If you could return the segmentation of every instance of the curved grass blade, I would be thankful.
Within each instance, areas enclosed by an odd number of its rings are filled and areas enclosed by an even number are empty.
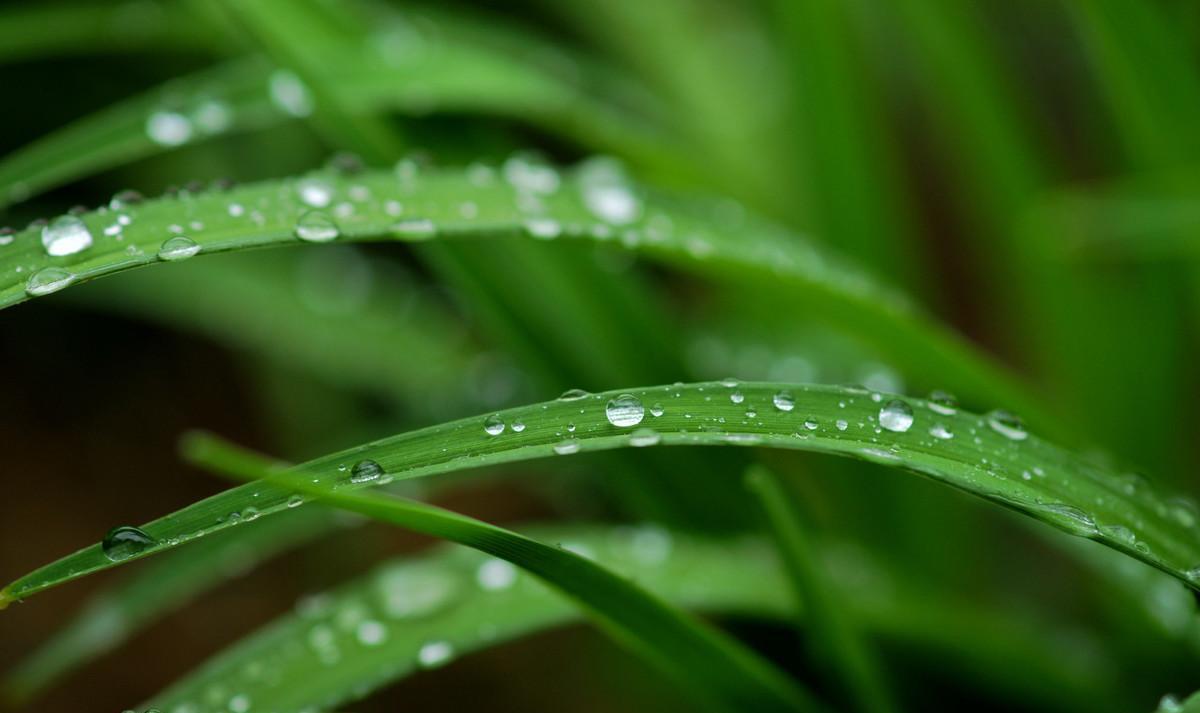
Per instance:
[[[498,560],[463,547],[441,547],[428,555],[394,560],[335,590],[302,599],[297,608],[217,655],[146,703],[167,710],[199,699],[216,685],[230,698],[238,692],[258,706],[288,708],[306,697],[340,705],[423,670],[419,655],[424,646],[446,642],[455,659],[578,620],[578,611],[531,577],[524,576]],[[1021,692],[1025,701],[1045,701],[1050,709],[1093,712],[1120,709],[1108,695],[1104,669],[1060,643],[1066,640],[994,609],[977,609],[905,586],[853,548],[821,547],[822,559],[856,618],[879,635],[937,651],[942,658],[963,662],[962,675],[979,677],[980,671],[1019,671],[1033,687]],[[564,527],[531,529],[526,533],[541,541],[565,543],[679,608],[737,616],[779,619],[795,614],[775,559],[759,539],[719,540],[686,535],[644,525],[606,528]],[[981,677],[999,692],[1012,686]],[[948,628],[958,636],[946,638]]]
[[[415,501],[338,489],[335,483],[277,473],[271,461],[203,436],[190,438],[184,447],[190,458],[225,475],[285,487],[294,487],[305,497],[421,533],[461,544],[518,566],[576,603],[612,637],[675,679],[694,700],[711,709],[727,711],[821,711],[826,710],[786,676],[731,636],[693,619],[631,581],[613,573],[587,557],[445,509]],[[418,658],[429,662],[428,655],[418,652]],[[444,644],[437,658],[444,658]]]
[[[324,483],[340,482],[350,490],[391,481],[577,452],[652,445],[746,445],[820,452],[853,457],[910,470],[1031,516],[1071,534],[1090,538],[1160,569],[1199,590],[1200,520],[1192,502],[1166,496],[1150,485],[1091,462],[1028,433],[1007,413],[982,416],[917,399],[901,399],[852,388],[761,383],[734,384],[712,383],[629,389],[633,402],[615,416],[642,414],[640,428],[610,423],[606,404],[622,392],[610,392],[505,410],[492,416],[487,430],[484,417],[469,418],[406,433],[319,458],[295,469]],[[164,551],[182,543],[233,527],[244,519],[230,516],[252,506],[261,517],[285,511],[293,492],[271,484],[248,484],[206,499],[143,526],[153,542],[122,562]],[[95,544],[22,577],[0,592],[0,603],[25,598],[50,587],[117,565]],[[376,461],[387,475],[355,483],[352,466],[365,459]]]
[[[545,239],[561,236],[615,242],[659,260],[725,279],[752,279],[803,300],[807,313],[833,322],[877,348],[897,366],[980,401],[1003,404],[1049,430],[1056,423],[1015,380],[932,319],[918,312],[902,294],[883,286],[784,230],[725,205],[670,195],[613,180],[606,163],[588,163],[564,177],[552,169],[509,161],[501,170],[509,180],[500,180],[495,169],[477,166],[467,171],[432,171],[414,177],[412,164],[401,163],[397,173],[371,172],[350,176],[318,174],[295,180],[251,184],[230,190],[186,194],[78,216],[94,239],[92,247],[70,256],[48,257],[36,228],[28,228],[0,250],[0,307],[85,280],[177,257],[297,242],[297,234],[313,239],[425,241],[432,238],[493,237],[522,233]],[[162,246],[185,232],[187,250],[173,254]],[[613,213],[613,200],[626,208]]]
[[[798,511],[777,475],[762,465],[754,465],[746,473],[747,485],[759,500],[788,578],[793,597],[797,600],[809,627],[814,660],[838,677],[843,692],[860,713],[893,713],[897,709],[871,655],[845,610],[846,602],[840,601],[815,551],[810,535],[804,531]]]
[[[422,115],[432,112],[475,112],[527,121],[547,131],[572,138],[591,148],[618,153],[669,175],[683,153],[648,120],[589,95],[586,84],[574,84],[529,62],[457,40],[453,30],[409,37],[419,25],[404,24],[408,37],[421,51],[399,63],[388,58],[395,28],[385,25],[377,41],[351,57],[339,56],[321,66],[323,83],[338,87],[339,99],[349,109],[364,114],[391,111]],[[312,91],[297,77],[256,58],[229,61],[123,101],[44,137],[0,160],[0,205],[20,201],[47,190],[127,163],[220,136],[262,129],[312,114]],[[151,130],[155,116],[174,121],[175,133]]]

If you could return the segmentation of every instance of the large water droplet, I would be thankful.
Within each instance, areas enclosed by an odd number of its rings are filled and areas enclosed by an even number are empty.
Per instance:
[[[487,417],[484,422],[484,429],[487,434],[491,436],[496,436],[501,434],[505,429],[505,424],[499,414],[494,414]]]
[[[118,562],[139,554],[156,543],[155,539],[139,528],[128,526],[118,526],[107,533],[102,542],[102,550],[105,556],[112,562]]]
[[[914,420],[914,415],[910,406],[902,400],[894,399],[887,402],[879,411],[879,425],[890,431],[900,433],[908,431]]]
[[[296,237],[307,242],[320,243],[332,241],[339,236],[339,229],[337,224],[331,217],[320,211],[307,211],[301,215],[296,224],[295,231]]]
[[[987,423],[991,429],[1011,440],[1020,441],[1026,439],[1028,434],[1020,418],[1010,412],[1002,410],[994,410],[987,414],[986,419]]]
[[[606,419],[613,425],[621,428],[635,426],[643,421],[645,410],[642,403],[637,397],[630,394],[622,394],[606,403]]]
[[[773,395],[773,404],[776,409],[785,412],[791,412],[795,406],[795,400],[791,393],[787,391],[780,391]]]
[[[163,242],[158,252],[158,256],[161,260],[168,261],[179,261],[192,257],[200,252],[201,246],[189,238],[181,235],[172,237]]]
[[[157,111],[148,117],[145,126],[146,133],[151,140],[162,146],[177,146],[187,142],[192,137],[193,127],[187,117],[176,112],[164,111]]]
[[[88,228],[80,218],[72,215],[66,215],[55,219],[42,228],[41,239],[46,252],[51,256],[63,256],[75,254],[93,245],[93,238]]]
[[[373,481],[377,479],[385,473],[383,467],[374,460],[364,459],[354,464],[351,470],[349,480],[353,483],[361,483]]]
[[[72,284],[76,278],[74,274],[62,268],[56,267],[48,267],[40,270],[29,277],[26,284],[26,293],[31,296],[39,296],[49,294],[60,290]]]

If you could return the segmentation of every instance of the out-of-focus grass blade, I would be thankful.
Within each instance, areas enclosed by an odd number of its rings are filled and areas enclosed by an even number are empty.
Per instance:
[[[423,669],[420,651],[450,651],[454,659],[577,620],[578,612],[535,580],[480,552],[457,547],[441,549],[424,557],[396,559],[333,591],[304,598],[297,608],[212,659],[147,703],[170,711],[175,704],[198,700],[215,683],[230,697],[241,692],[253,703],[274,699],[284,711],[292,696],[318,695],[341,702],[402,679]],[[1058,710],[1120,712],[1119,696],[1108,697],[1105,668],[1076,653],[1059,631],[1054,636],[1002,611],[973,607],[909,586],[853,548],[822,547],[822,562],[858,620],[879,635],[935,651],[948,661],[964,664],[955,671],[1013,695],[1012,685],[978,675],[983,671],[1037,671],[1039,676],[1025,675],[1020,695]],[[794,614],[778,565],[763,542],[749,538],[715,540],[675,533],[652,525],[628,527],[563,527],[528,530],[539,541],[564,543],[681,608],[736,616],[780,618]],[[254,675],[261,669],[279,673],[272,677]],[[277,690],[302,684],[302,691]],[[949,627],[959,636],[944,636]]]
[[[465,419],[406,433],[314,460],[295,468],[309,478],[350,489],[473,468],[578,452],[655,445],[746,445],[832,453],[908,469],[1038,519],[1066,532],[1093,539],[1164,571],[1199,589],[1200,537],[1195,503],[1170,497],[1147,483],[1131,483],[1129,477],[1030,435],[1011,414],[998,412],[982,416],[917,399],[895,397],[861,389],[790,384],[708,383],[631,389],[558,400]],[[273,485],[255,483],[228,490],[145,525],[146,543],[111,560],[97,543],[11,582],[0,594],[0,600],[22,599],[44,589],[238,525],[244,518],[229,517],[250,507],[262,518],[287,510],[293,493]]]
[[[760,501],[782,562],[810,633],[813,660],[839,678],[843,693],[861,713],[891,713],[897,709],[869,652],[846,611],[846,602],[839,599],[800,521],[800,515],[777,475],[760,464],[747,470],[746,483]]]
[[[63,218],[40,232],[35,226],[15,235],[11,245],[0,246],[0,307],[65,288],[71,284],[134,267],[210,253],[297,242],[298,234],[321,240],[395,239],[421,242],[437,237],[494,237],[524,233],[545,239],[562,236],[614,241],[652,257],[724,279],[753,279],[801,298],[809,314],[832,321],[872,345],[909,373],[924,374],[967,396],[1015,409],[1047,429],[1054,423],[1015,381],[947,330],[915,310],[903,295],[880,285],[826,253],[804,243],[795,235],[718,203],[680,198],[609,179],[607,170],[593,171],[589,164],[565,177],[549,167],[511,160],[498,171],[488,167],[410,175],[411,166],[402,163],[399,174],[379,171],[350,176],[327,174],[160,199]],[[85,241],[85,230],[93,245],[72,255],[50,256],[44,244],[61,238]]]
[[[631,581],[566,548],[550,546],[508,530],[434,506],[412,501],[337,489],[333,484],[279,476],[268,460],[203,436],[190,439],[185,448],[189,458],[229,476],[278,486],[297,484],[302,495],[391,524],[470,547],[520,567],[574,602],[614,638],[676,680],[696,702],[714,710],[819,711],[826,710],[784,674],[735,639],[692,618]],[[418,651],[418,660],[446,659],[444,647],[436,657]],[[314,701],[294,701],[301,706]]]

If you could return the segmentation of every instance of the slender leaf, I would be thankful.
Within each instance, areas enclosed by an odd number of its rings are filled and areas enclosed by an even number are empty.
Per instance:
[[[908,469],[1034,517],[1071,534],[1093,539],[1160,569],[1199,589],[1200,540],[1194,504],[1162,495],[1156,488],[1084,459],[1021,430],[1007,413],[982,417],[962,410],[943,415],[944,407],[915,399],[902,400],[858,389],[765,383],[733,384],[705,383],[628,390],[645,411],[643,431],[609,422],[606,403],[622,394],[611,392],[511,409],[490,416],[491,432],[505,424],[499,436],[488,432],[484,417],[469,418],[395,436],[311,461],[297,468],[325,483],[342,481],[349,488],[567,453],[649,445],[752,445],[838,454]],[[247,507],[262,517],[288,510],[292,492],[270,485],[248,484],[204,500],[143,526],[153,541],[125,563],[237,525]],[[0,602],[22,599],[50,587],[117,565],[95,544],[20,578],[0,592]],[[377,462],[388,476],[352,483],[352,466],[366,458]],[[790,396],[793,408],[782,410],[772,405],[777,398],[786,406]]]

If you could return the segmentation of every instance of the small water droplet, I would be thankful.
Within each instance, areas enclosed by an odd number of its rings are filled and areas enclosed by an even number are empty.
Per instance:
[[[661,435],[656,431],[649,428],[638,428],[630,434],[629,442],[632,447],[641,447],[654,446],[661,442]]]
[[[526,426],[521,420],[514,420],[511,425],[511,430],[515,433],[520,433],[525,430]]]
[[[803,425],[806,430],[813,431],[817,430],[819,425],[817,421],[813,418],[809,418],[804,421]]]
[[[630,394],[622,394],[606,403],[606,419],[613,425],[621,428],[635,426],[643,420],[645,411],[641,401],[636,397]]]
[[[76,278],[74,274],[62,268],[56,267],[48,267],[40,270],[29,277],[26,284],[26,293],[31,296],[42,296],[58,291],[72,284]]]
[[[547,218],[533,218],[525,221],[525,229],[532,237],[545,240],[557,238],[562,233],[562,228],[559,222],[553,219]]]
[[[451,660],[454,654],[454,650],[451,644],[445,641],[433,641],[422,645],[418,652],[418,662],[424,668],[432,668],[443,664]]]
[[[835,423],[835,427],[836,427],[838,431],[846,431],[848,427],[848,422],[842,419],[838,419]]]
[[[187,117],[176,112],[166,111],[158,111],[151,114],[146,120],[145,129],[149,138],[159,145],[171,147],[186,143],[193,136],[193,126]]]
[[[158,256],[161,260],[168,261],[179,261],[192,257],[200,252],[201,246],[189,238],[181,235],[169,238],[162,243],[158,252]]]
[[[573,401],[585,398],[590,396],[589,392],[579,389],[571,389],[562,393],[558,398],[559,401]]]
[[[130,526],[118,526],[108,532],[102,542],[102,550],[105,556],[112,562],[119,562],[139,554],[156,543],[155,539],[139,528]]]
[[[325,208],[331,203],[333,196],[333,188],[328,182],[321,178],[315,177],[308,177],[300,180],[296,185],[296,190],[302,202],[306,205],[313,208]]]
[[[879,411],[879,425],[890,431],[900,433],[907,432],[914,422],[914,415],[910,406],[905,401],[894,399],[887,402]]]
[[[229,700],[228,707],[230,713],[246,713],[250,710],[251,704],[250,698],[244,694],[239,694],[234,696]]]
[[[953,434],[951,430],[943,424],[939,423],[932,426],[929,431],[930,435],[941,440],[947,440],[953,438]]]
[[[314,107],[313,97],[309,89],[298,76],[288,70],[276,70],[269,79],[269,94],[272,101],[280,110],[292,116],[303,117],[310,115]]]
[[[290,508],[294,508],[299,506],[303,504],[305,500],[303,496],[299,494],[294,494],[289,497],[286,505]]]
[[[505,429],[505,424],[499,414],[494,414],[487,417],[484,422],[484,429],[487,434],[491,436],[496,436],[501,434]]]
[[[392,225],[391,232],[398,237],[409,240],[424,240],[434,237],[437,233],[437,227],[432,220],[425,218],[412,218],[398,221]]]
[[[653,403],[649,409],[650,412],[653,417],[658,417],[662,416],[665,411],[663,406],[659,403]]]
[[[554,446],[553,449],[556,454],[563,455],[567,455],[575,453],[580,450],[580,445],[577,439],[571,437],[561,441]]]
[[[93,245],[93,238],[88,228],[80,218],[72,215],[66,215],[55,219],[42,228],[41,237],[42,243],[47,253],[51,256],[65,256],[75,254]]]
[[[139,191],[128,189],[120,191],[113,195],[108,204],[110,209],[116,211],[120,211],[125,210],[144,201],[144,197]]]
[[[374,460],[364,459],[354,464],[350,472],[349,482],[354,483],[361,483],[373,481],[377,479],[385,473],[383,467]]]
[[[368,619],[361,622],[357,625],[355,632],[357,640],[364,646],[377,646],[383,643],[387,638],[388,633],[387,628],[383,623],[375,620]]]
[[[739,404],[743,403],[745,396],[739,391],[732,391],[729,396],[730,401],[735,404]]]
[[[489,591],[495,591],[509,588],[515,583],[518,573],[516,567],[507,561],[496,558],[489,558],[482,562],[476,571],[476,580],[482,589]]]
[[[932,391],[928,398],[928,405],[931,410],[943,415],[952,415],[956,413],[958,409],[958,405],[954,396],[945,391],[939,390]]]
[[[791,393],[787,391],[779,391],[773,395],[773,404],[776,409],[785,412],[791,412],[795,406],[795,400]]]
[[[987,423],[992,430],[1011,440],[1018,441],[1026,439],[1028,434],[1020,418],[1007,411],[1001,410],[994,410],[987,414],[986,419]]]
[[[336,239],[339,235],[339,228],[333,218],[320,211],[307,211],[298,218],[294,232],[296,237],[307,242],[318,243],[324,243]]]

